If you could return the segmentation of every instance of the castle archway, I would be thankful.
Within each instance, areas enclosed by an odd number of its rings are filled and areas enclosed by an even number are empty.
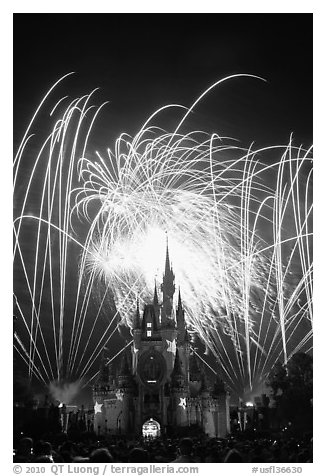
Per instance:
[[[152,418],[148,419],[150,420],[145,421],[142,427],[142,433],[143,437],[155,438],[160,436],[160,430],[161,430],[159,422],[158,422]]]

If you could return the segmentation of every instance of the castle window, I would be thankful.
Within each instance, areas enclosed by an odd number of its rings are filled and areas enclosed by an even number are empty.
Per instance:
[[[147,328],[151,328],[152,327],[152,323],[150,322],[147,323]]]
[[[147,332],[147,337],[151,337],[152,336],[152,332],[153,331],[149,330]]]

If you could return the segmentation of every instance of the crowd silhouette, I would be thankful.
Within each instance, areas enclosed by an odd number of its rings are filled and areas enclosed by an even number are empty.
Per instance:
[[[216,438],[209,438],[205,435],[181,438],[146,438],[130,439],[120,436],[105,436],[99,437],[91,432],[86,432],[73,442],[66,433],[50,434],[34,441],[31,437],[24,436],[16,441],[14,452],[14,462],[45,463],[98,463],[105,462],[128,463],[246,463],[308,463],[313,461],[311,433],[301,437],[278,435],[249,439],[244,435],[222,439]]]

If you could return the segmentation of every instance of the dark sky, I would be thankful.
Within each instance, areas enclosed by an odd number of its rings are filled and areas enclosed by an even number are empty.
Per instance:
[[[252,140],[264,146],[287,141],[293,131],[298,142],[310,146],[312,141],[312,14],[15,14],[14,19],[14,85],[15,141],[19,140],[41,96],[59,77],[71,71],[77,72],[62,85],[63,94],[78,95],[99,86],[98,101],[110,100],[110,104],[100,118],[98,145],[107,146],[122,130],[132,134],[157,107],[174,102],[188,106],[212,83],[230,74],[249,73],[264,77],[268,83],[247,79],[236,80],[210,93],[196,109],[194,124],[210,132],[227,133],[249,144]]]
[[[113,146],[117,135],[123,132],[135,134],[148,117],[158,108],[169,103],[178,103],[189,107],[206,88],[226,76],[239,73],[249,73],[265,78],[267,83],[247,78],[238,78],[210,92],[197,107],[187,122],[187,127],[235,137],[246,147],[253,141],[260,146],[286,144],[293,131],[296,145],[310,146],[312,142],[312,14],[14,14],[14,149],[15,151],[33,114],[41,99],[55,81],[65,74],[74,71],[75,75],[69,77],[58,87],[58,98],[67,94],[73,98],[86,93],[97,87],[101,88],[95,95],[98,105],[107,100],[111,103],[102,111],[90,146],[100,150]],[[162,126],[168,129],[178,123],[164,117]],[[37,126],[42,129],[42,120]]]

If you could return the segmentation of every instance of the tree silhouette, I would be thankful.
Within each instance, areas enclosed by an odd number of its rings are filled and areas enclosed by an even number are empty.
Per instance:
[[[291,422],[294,429],[311,429],[312,425],[312,407],[313,385],[313,361],[310,355],[303,353],[297,353],[290,359],[286,365],[277,362],[270,372],[268,379],[267,384],[272,390],[272,395],[275,401],[280,419],[284,422]]]

